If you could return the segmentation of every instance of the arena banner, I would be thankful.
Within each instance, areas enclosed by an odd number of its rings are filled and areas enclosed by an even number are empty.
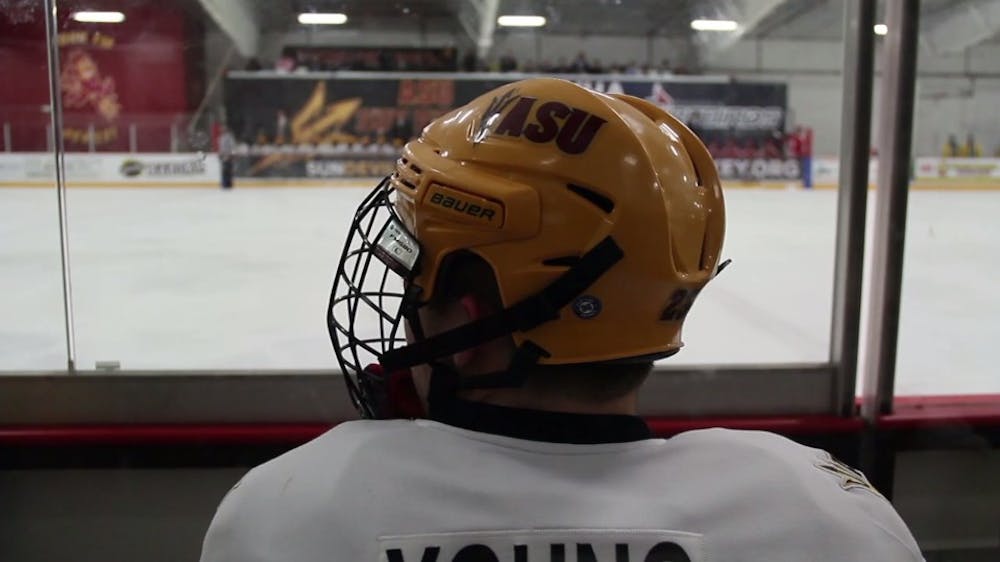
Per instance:
[[[67,153],[64,157],[65,178],[68,184],[95,186],[215,185],[220,182],[221,172],[219,161],[215,154],[195,153]],[[7,186],[54,185],[55,177],[55,159],[51,153],[0,153],[0,185]]]
[[[941,157],[918,157],[915,163],[914,178],[921,179],[952,180],[956,181],[997,180],[1000,176],[1000,159],[994,158],[963,158]]]
[[[791,158],[716,158],[715,162],[721,178],[733,180],[756,181],[777,181],[784,180],[795,182],[800,181],[803,175],[802,165],[799,159]]]
[[[836,187],[839,182],[840,160],[834,156],[822,156],[813,158],[811,162],[812,168],[812,175],[814,183],[817,187]],[[868,170],[869,183],[874,185],[878,174],[878,157],[872,156],[869,161]]]
[[[226,78],[225,91],[227,122],[237,141],[234,175],[239,178],[323,178],[381,176],[388,173],[401,145],[415,136],[428,122],[490,90],[524,76],[496,74],[317,73],[294,75],[265,72],[233,72]],[[784,130],[787,104],[786,85],[778,83],[746,83],[720,79],[665,80],[639,77],[594,77],[566,76],[597,91],[635,95],[664,107],[691,126],[709,145],[727,143],[740,146],[739,158],[725,168],[724,176],[733,178],[754,177],[787,179],[797,164],[785,162],[779,146],[765,152],[765,143],[777,143],[775,132]]]

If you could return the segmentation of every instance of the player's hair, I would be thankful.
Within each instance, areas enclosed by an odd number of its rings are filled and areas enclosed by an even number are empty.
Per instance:
[[[639,362],[619,363],[607,362],[560,365],[535,365],[527,374],[523,389],[534,394],[566,397],[586,403],[601,403],[619,398],[638,388],[645,380],[652,369],[652,362]],[[486,261],[468,252],[458,252],[445,259],[429,306],[433,310],[438,310],[470,295],[490,314],[502,310],[503,305],[494,273]],[[514,348],[513,339],[507,336],[512,352]]]

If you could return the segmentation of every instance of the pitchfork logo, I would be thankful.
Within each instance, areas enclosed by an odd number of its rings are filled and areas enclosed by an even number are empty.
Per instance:
[[[491,135],[523,138],[535,143],[544,144],[554,141],[559,150],[567,154],[580,154],[585,152],[606,120],[590,113],[586,110],[568,105],[558,101],[545,101],[533,97],[518,95],[516,91],[512,90],[492,100],[482,117],[473,137],[473,144],[479,144]]]
[[[482,116],[473,137],[473,143],[478,144],[484,141],[489,135],[493,128],[500,119],[502,112],[514,101],[519,97],[517,89],[509,89],[501,95],[493,98],[491,102]]]

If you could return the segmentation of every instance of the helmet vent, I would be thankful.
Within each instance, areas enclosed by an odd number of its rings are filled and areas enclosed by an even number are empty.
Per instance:
[[[409,167],[411,170],[418,174],[422,174],[422,169],[415,164],[410,164]]]
[[[543,265],[553,267],[571,267],[579,263],[580,257],[575,255],[569,255],[567,256],[562,256],[543,260]]]
[[[599,208],[606,213],[611,213],[614,208],[614,202],[609,198],[591,189],[576,184],[568,183],[566,187],[573,192]]]
[[[699,270],[706,270],[712,265],[708,262],[714,257],[708,254],[708,247],[709,249],[708,240],[709,230],[706,228],[703,235],[702,244],[699,261]]]

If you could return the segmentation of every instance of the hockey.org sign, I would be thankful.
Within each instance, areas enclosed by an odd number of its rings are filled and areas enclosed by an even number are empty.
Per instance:
[[[700,562],[706,560],[703,551],[701,534],[664,530],[640,530],[577,529],[573,530],[535,530],[452,533],[379,537],[379,562]]]
[[[801,162],[797,159],[791,158],[716,158],[715,162],[721,179],[757,181],[766,180],[798,180],[802,178]]]

